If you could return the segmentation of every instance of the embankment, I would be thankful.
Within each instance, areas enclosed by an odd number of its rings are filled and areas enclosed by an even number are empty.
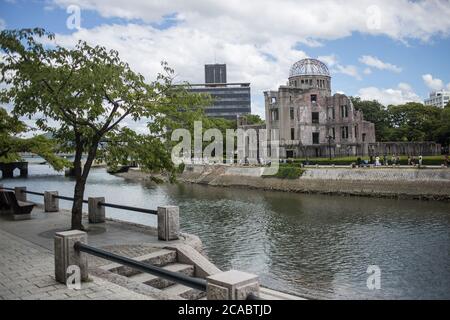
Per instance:
[[[394,168],[307,168],[303,174],[297,179],[283,179],[268,177],[262,177],[263,168],[257,167],[243,167],[216,165],[218,166],[187,165],[184,172],[178,178],[181,182],[204,184],[213,186],[250,188],[294,192],[352,195],[379,197],[420,199],[450,201],[450,170],[444,168],[440,169]],[[130,172],[119,175],[125,178],[144,181],[149,179],[145,174],[130,169]]]

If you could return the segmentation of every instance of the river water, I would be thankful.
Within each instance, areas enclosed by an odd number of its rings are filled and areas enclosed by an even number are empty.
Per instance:
[[[258,274],[264,286],[307,297],[326,299],[450,299],[450,207],[449,203],[355,197],[300,194],[182,184],[149,185],[129,181],[107,174],[105,169],[92,169],[85,196],[105,196],[108,202],[144,207],[154,209],[159,205],[179,205],[180,211],[181,227],[183,231],[198,235],[202,240],[208,256],[217,266],[225,270],[233,268]],[[1,180],[5,186],[25,186],[31,191],[58,190],[60,195],[72,196],[74,181],[44,165],[30,164],[28,179]],[[156,225],[156,216],[107,208],[107,216],[119,219],[150,225]],[[380,269],[380,289],[369,289],[367,285],[369,265]],[[71,202],[60,201],[60,207],[70,208]],[[43,202],[42,197],[28,196],[32,200]]]

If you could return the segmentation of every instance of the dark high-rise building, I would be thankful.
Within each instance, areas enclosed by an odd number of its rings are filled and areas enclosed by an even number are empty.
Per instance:
[[[206,65],[205,66],[205,83],[210,84],[208,83],[224,84],[227,82],[226,71],[226,64],[208,64]]]
[[[206,107],[205,112],[207,116],[213,117],[217,117],[236,120],[238,116],[252,113],[251,112],[251,106],[250,83],[226,83],[226,64],[210,64],[205,66],[205,84],[191,84],[191,88],[190,91],[194,93],[205,93],[210,95],[213,100],[213,102],[211,106]]]

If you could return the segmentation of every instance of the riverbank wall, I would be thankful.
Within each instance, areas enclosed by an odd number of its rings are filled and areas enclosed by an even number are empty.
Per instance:
[[[274,177],[263,177],[264,168],[258,167],[248,167],[217,165],[187,165],[183,173],[177,179],[183,182],[225,187],[237,187],[291,192],[348,195],[410,199],[450,201],[450,169],[444,168],[422,169],[414,168],[338,168],[329,167],[307,168],[298,179],[282,179]],[[120,175],[125,178],[144,181],[148,179],[147,175],[134,169]]]

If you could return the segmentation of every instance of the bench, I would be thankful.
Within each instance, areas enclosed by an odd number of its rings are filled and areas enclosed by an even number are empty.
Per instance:
[[[13,214],[14,218],[18,220],[22,219],[26,219],[30,218],[31,211],[35,205],[34,203],[19,201],[17,200],[14,192],[10,191],[0,191],[0,208],[5,211],[7,211]]]

